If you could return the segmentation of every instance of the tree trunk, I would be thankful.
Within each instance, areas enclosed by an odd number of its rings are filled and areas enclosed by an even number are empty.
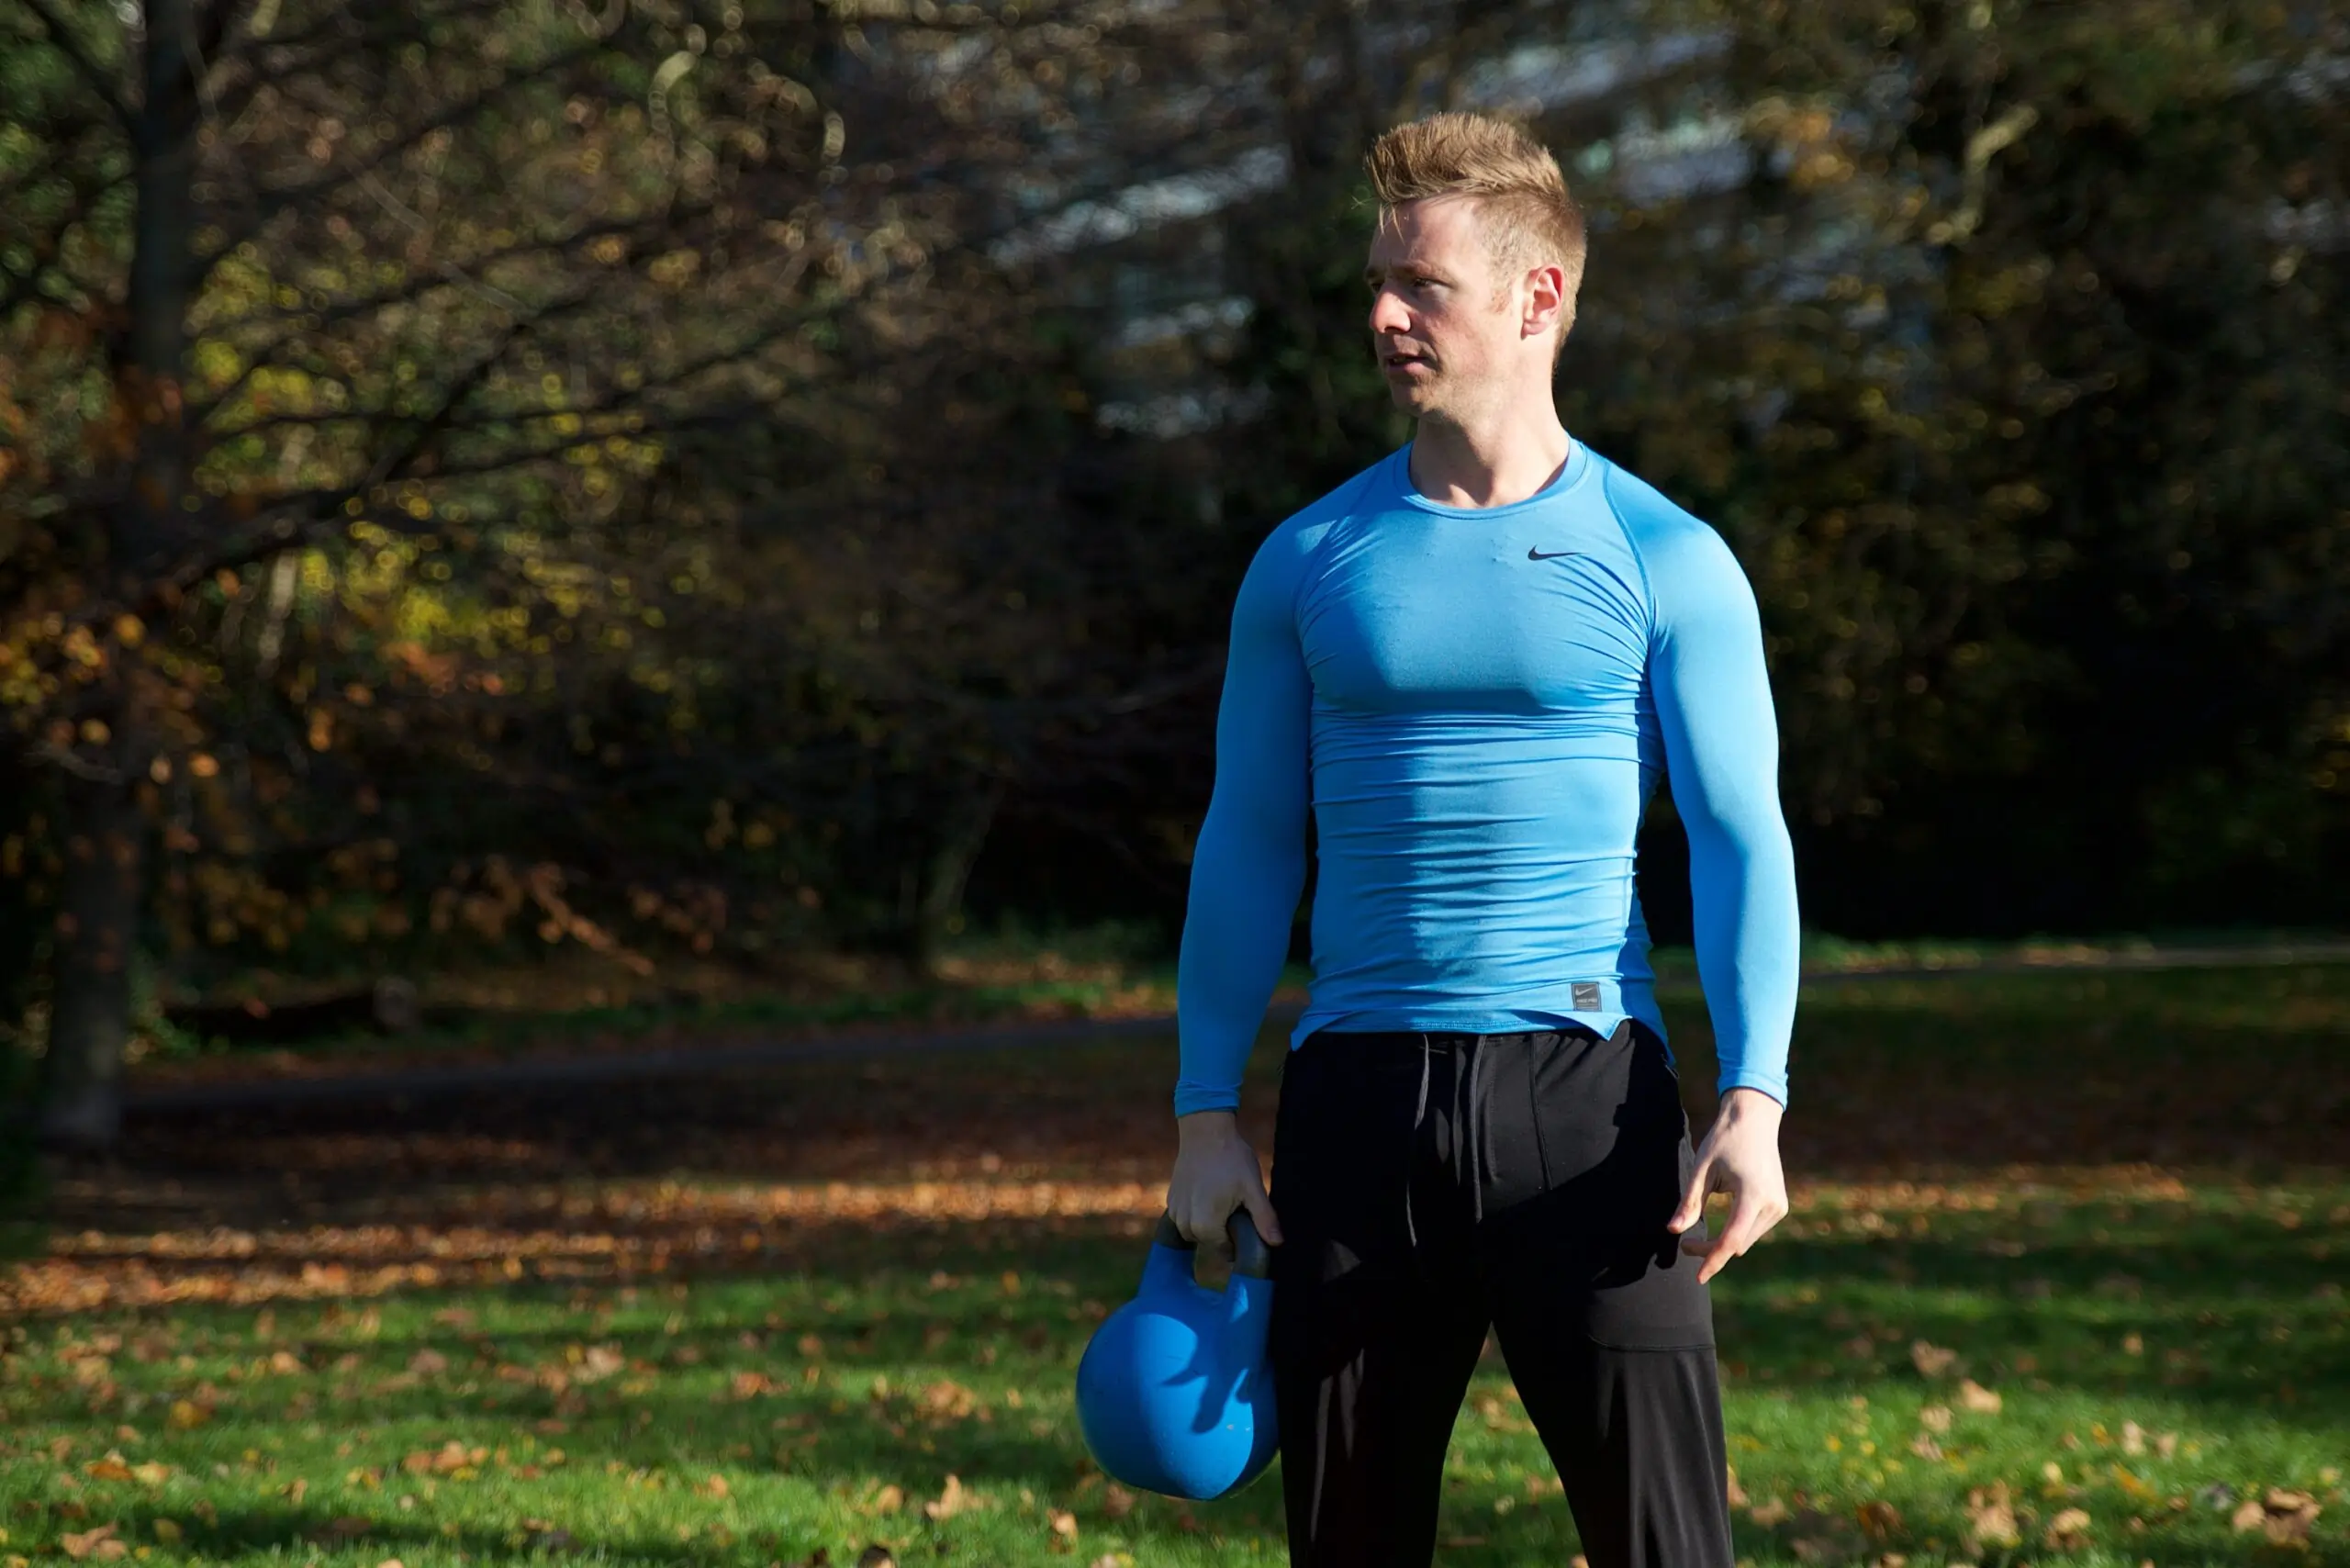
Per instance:
[[[1002,780],[992,780],[958,801],[957,808],[946,815],[928,862],[909,932],[911,955],[918,971],[927,977],[934,974],[940,949],[960,911],[968,876],[990,830],[1005,790]]]
[[[105,514],[103,538],[92,541],[92,585],[137,603],[141,577],[156,570],[182,512],[190,474],[182,387],[192,261],[192,191],[196,163],[197,86],[189,46],[196,37],[192,0],[146,0],[141,45],[141,91],[130,110],[129,149],[136,163],[134,242],[121,333],[114,347],[115,396],[131,442],[122,498]],[[142,683],[124,663],[137,656],[126,643],[112,650],[117,665],[87,714],[106,727],[106,762],[71,781],[51,1031],[44,1074],[41,1134],[50,1143],[103,1149],[119,1131],[121,1070],[129,1021],[131,961],[144,898],[144,824],[138,794],[153,731],[142,711]]]
[[[66,858],[54,956],[55,1002],[44,1069],[39,1126],[42,1142],[52,1147],[95,1151],[112,1146],[119,1129],[121,1073],[130,1011],[129,974],[143,888],[145,823],[129,779],[75,779],[67,806]]]

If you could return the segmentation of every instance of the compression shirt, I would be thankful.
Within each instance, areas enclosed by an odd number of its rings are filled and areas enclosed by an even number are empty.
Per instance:
[[[1777,798],[1777,735],[1752,589],[1722,538],[1642,482],[1575,441],[1558,476],[1526,501],[1484,509],[1441,506],[1413,489],[1406,445],[1286,521],[1263,542],[1238,588],[1216,728],[1214,788],[1195,848],[1177,978],[1180,1057],[1175,1114],[1237,1106],[1243,1069],[1278,979],[1304,877],[1309,810],[1318,845],[1309,1000],[1291,1046],[1319,1030],[1512,1032],[1581,1024],[1607,1035],[1628,1016],[1664,1035],[1634,880],[1636,831],[1662,773],[1688,834],[1699,977],[1716,1033],[1720,1088],[1751,1087],[1785,1103],[1799,936],[1791,849]]]

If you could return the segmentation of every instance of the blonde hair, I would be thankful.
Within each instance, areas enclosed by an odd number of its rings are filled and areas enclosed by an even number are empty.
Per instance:
[[[1565,309],[1561,333],[1572,325],[1586,254],[1585,225],[1555,159],[1523,129],[1507,121],[1472,113],[1444,112],[1398,126],[1380,136],[1364,160],[1374,195],[1383,207],[1449,194],[1476,196],[1480,228],[1494,263],[1507,274],[1552,261],[1563,268]]]

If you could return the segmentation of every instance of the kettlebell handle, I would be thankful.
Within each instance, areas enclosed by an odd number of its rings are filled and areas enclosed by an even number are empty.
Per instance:
[[[1234,1248],[1233,1273],[1252,1278],[1269,1279],[1271,1271],[1271,1251],[1257,1229],[1246,1207],[1234,1210],[1227,1222],[1227,1232]],[[1163,1212],[1152,1238],[1155,1245],[1183,1252],[1195,1251],[1195,1243],[1183,1236],[1169,1212]]]

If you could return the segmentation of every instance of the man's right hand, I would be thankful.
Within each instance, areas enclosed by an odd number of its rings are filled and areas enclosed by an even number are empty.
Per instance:
[[[1282,1241],[1278,1222],[1265,1188],[1257,1154],[1238,1131],[1236,1114],[1228,1110],[1199,1111],[1178,1118],[1179,1151],[1167,1195],[1167,1210],[1182,1235],[1228,1265],[1233,1253],[1226,1226],[1234,1211],[1246,1207],[1262,1238],[1270,1246]]]

